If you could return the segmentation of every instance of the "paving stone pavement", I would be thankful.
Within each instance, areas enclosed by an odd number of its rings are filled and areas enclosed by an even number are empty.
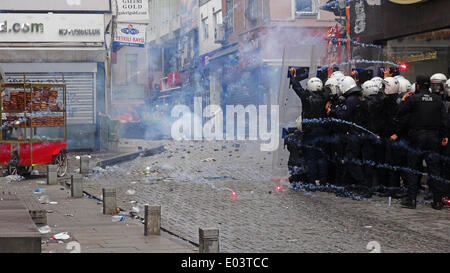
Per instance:
[[[450,252],[450,219],[448,210],[435,211],[427,204],[420,204],[416,210],[401,209],[398,200],[394,200],[389,208],[387,198],[375,197],[370,200],[360,201],[337,197],[333,194],[320,192],[303,192],[290,188],[289,182],[273,180],[272,167],[272,153],[260,152],[258,142],[183,142],[126,140],[127,145],[149,147],[165,145],[167,152],[155,156],[137,159],[110,167],[100,173],[90,175],[85,184],[85,190],[100,197],[102,187],[116,187],[118,191],[118,205],[123,209],[139,209],[142,216],[143,204],[158,204],[162,206],[162,227],[190,241],[198,242],[198,227],[218,227],[220,231],[220,244],[222,252],[369,252],[366,248],[369,242],[376,241],[380,243],[382,252]],[[144,174],[145,167],[150,167],[150,174]],[[282,186],[281,190],[277,191],[277,186]]]
[[[42,253],[66,253],[77,251],[85,253],[194,253],[195,246],[163,231],[160,236],[144,236],[144,227],[140,220],[127,217],[122,222],[112,222],[112,215],[103,215],[102,206],[97,200],[90,198],[86,195],[82,198],[71,198],[70,188],[65,186],[65,179],[60,179],[58,185],[45,185],[46,178],[30,179],[8,183],[4,176],[0,180],[0,191],[15,193],[28,204],[37,203],[43,209],[47,210],[47,223],[52,232],[42,234]],[[62,232],[68,232],[71,238],[64,240],[54,240],[50,237]],[[48,196],[50,201],[58,204],[42,204],[37,200],[43,195]],[[39,194],[33,193],[37,188],[43,192]],[[72,168],[77,165],[72,164]]]

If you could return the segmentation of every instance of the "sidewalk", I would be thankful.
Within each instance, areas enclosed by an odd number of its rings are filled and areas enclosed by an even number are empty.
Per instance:
[[[103,215],[102,206],[97,200],[86,197],[76,199],[70,197],[70,188],[63,186],[65,181],[61,180],[59,185],[46,185],[38,184],[38,180],[46,182],[46,178],[19,181],[6,183],[4,178],[0,178],[0,186],[7,191],[16,192],[21,199],[36,200],[43,195],[49,196],[50,201],[54,201],[58,204],[41,204],[40,206],[47,211],[47,224],[52,229],[50,233],[42,234],[42,253],[68,253],[76,249],[69,246],[79,244],[80,253],[136,253],[140,252],[149,253],[194,253],[194,246],[180,239],[162,231],[160,236],[144,236],[144,226],[139,220],[128,217],[122,222],[112,222],[112,215]],[[70,238],[66,240],[54,240],[50,238],[61,232],[68,232]],[[44,192],[36,195],[34,191],[39,188]]]

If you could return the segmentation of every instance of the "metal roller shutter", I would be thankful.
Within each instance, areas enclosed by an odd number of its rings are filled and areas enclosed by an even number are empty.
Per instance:
[[[64,79],[67,86],[67,120],[68,124],[93,124],[95,120],[95,73],[89,72],[84,73],[64,73]],[[34,81],[47,82],[56,82],[61,83],[62,79],[61,73],[27,73],[26,76],[27,81],[34,82]],[[6,81],[12,80],[15,81],[23,81],[24,73],[6,73]]]

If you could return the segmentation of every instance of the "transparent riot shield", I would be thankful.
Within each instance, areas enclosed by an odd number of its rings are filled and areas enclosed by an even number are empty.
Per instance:
[[[278,92],[271,95],[271,103],[279,106],[280,144],[277,150],[273,152],[272,168],[274,176],[288,176],[288,167],[289,151],[284,147],[283,131],[289,128],[293,128],[297,127],[296,119],[300,116],[302,109],[301,100],[296,94],[290,86],[290,80],[288,76],[288,72],[290,67],[300,68],[299,71],[307,71],[308,75],[304,75],[306,79],[300,82],[305,89],[307,78],[316,76],[317,70],[321,65],[320,60],[325,55],[326,46],[311,45],[313,46],[299,45],[301,46],[290,46],[284,48],[280,70],[280,79]]]

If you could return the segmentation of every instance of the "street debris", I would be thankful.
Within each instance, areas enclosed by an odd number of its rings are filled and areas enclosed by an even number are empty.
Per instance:
[[[106,170],[102,168],[97,166],[98,167],[94,167],[92,170],[93,173],[102,173],[106,171]]]
[[[39,189],[35,189],[34,194],[40,194],[46,191],[44,190],[46,189],[41,189],[37,188]]]
[[[125,216],[120,216],[114,215],[116,216],[112,216],[112,222],[120,222],[125,220]]]
[[[32,176],[36,176],[39,175],[39,171],[37,170],[33,170],[31,173]]]
[[[71,217],[75,217],[74,216],[73,214],[65,214],[65,216]]]
[[[47,183],[44,181],[37,181],[36,183],[40,185],[44,185]]]
[[[204,162],[213,162],[217,160],[213,158],[208,158],[201,161]]]
[[[40,233],[44,234],[49,233],[51,232],[51,228],[47,225],[45,226],[39,227],[38,229]]]
[[[70,235],[68,235],[68,232],[61,232],[63,233],[59,233],[53,236],[52,238],[55,240],[66,240],[70,238]]]
[[[128,195],[133,195],[137,192],[134,190],[127,190],[126,193]]]
[[[25,177],[18,175],[9,175],[5,177],[7,183],[20,181],[25,179],[23,178]]]

